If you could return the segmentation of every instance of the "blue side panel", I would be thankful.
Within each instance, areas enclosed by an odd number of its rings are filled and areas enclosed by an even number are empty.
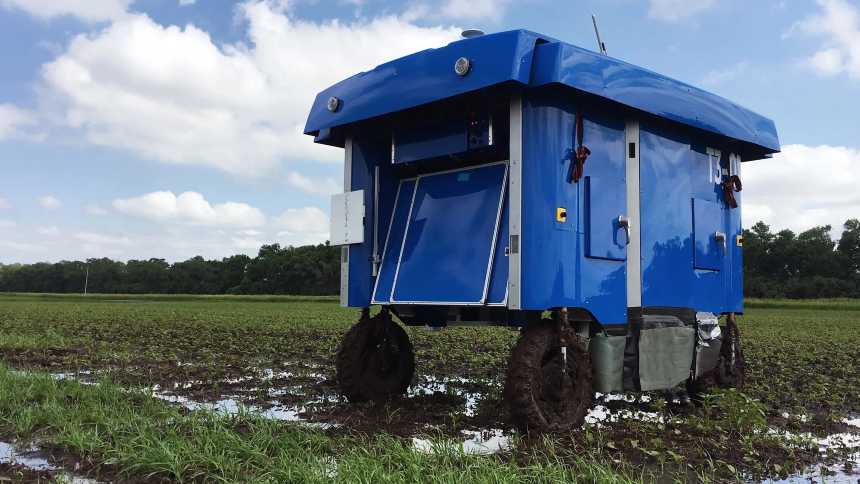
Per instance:
[[[454,42],[442,48],[426,50],[382,64],[372,70],[355,75],[328,88],[318,94],[314,102],[305,127],[305,134],[314,134],[326,129],[395,112],[506,82],[514,82],[525,84],[529,82],[535,42],[545,37],[523,30],[513,30]],[[461,56],[470,59],[474,67],[466,76],[458,76],[454,70],[454,64]],[[331,112],[326,108],[329,97],[336,97],[342,101],[337,112]]]
[[[625,127],[623,122],[604,120],[599,123],[587,118],[583,122],[583,143],[592,151],[586,162],[585,197],[586,206],[585,219],[586,257],[616,260],[625,260],[628,240],[625,232],[618,223],[618,217],[627,213],[626,202]]]
[[[491,272],[490,284],[487,297],[487,304],[502,304],[506,302],[507,296],[507,288],[509,269],[508,256],[505,251],[508,245],[509,235],[509,224],[508,201],[507,193],[505,193],[502,211]]]
[[[530,311],[564,306],[586,308],[603,324],[626,324],[626,265],[624,261],[589,258],[585,256],[585,246],[584,181],[574,184],[566,181],[574,141],[575,99],[567,90],[528,90],[523,107],[522,220],[521,253],[521,307]],[[613,170],[624,164],[624,151],[613,148],[612,136],[599,136],[593,133],[623,129],[622,120],[598,117],[592,112],[585,112],[585,128],[590,126],[585,143],[599,158],[589,158],[584,172],[587,176],[600,179],[623,176]],[[614,188],[614,195],[623,201],[626,187],[623,183],[606,185]],[[557,207],[567,208],[567,222],[557,222],[555,216]]]
[[[717,240],[715,235],[718,231],[724,233],[724,220],[722,207],[714,202],[692,198],[694,243],[694,265],[695,269],[716,270],[722,270],[725,260],[722,242]]]
[[[694,269],[693,218],[691,199],[695,196],[714,202],[718,201],[714,183],[707,175],[707,156],[692,150],[687,135],[643,123],[640,128],[641,249],[642,265],[642,306],[690,307],[700,311],[722,312],[724,307],[724,287],[723,271]]]
[[[502,198],[507,166],[502,163],[419,177],[393,290],[393,301],[398,302],[460,303],[483,304],[488,280],[488,271],[495,242],[497,224]]]
[[[349,283],[347,301],[348,307],[369,307],[373,286],[372,267],[370,259],[373,251],[373,229],[372,218],[374,198],[373,193],[373,183],[374,167],[382,155],[380,145],[369,141],[356,139],[353,143],[351,179],[351,190],[364,190],[364,201],[366,217],[364,243],[348,245],[348,251]]]
[[[385,304],[389,302],[402,242],[415,185],[415,179],[400,182],[396,197],[396,201],[389,228],[386,232],[381,264],[374,292],[373,303]]]

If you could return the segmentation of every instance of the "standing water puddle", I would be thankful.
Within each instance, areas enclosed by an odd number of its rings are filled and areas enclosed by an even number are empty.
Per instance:
[[[441,451],[453,445],[461,448],[464,453],[471,454],[491,454],[510,449],[510,437],[505,435],[504,431],[500,429],[487,429],[489,430],[471,431],[464,430],[460,433],[465,439],[460,441],[448,439],[438,440],[433,440],[421,438],[412,438],[412,444],[414,449],[419,452],[429,453]]]
[[[189,410],[206,410],[232,416],[244,411],[270,419],[293,422],[298,422],[315,427],[328,428],[336,425],[332,424],[306,422],[300,415],[306,411],[306,405],[329,403],[336,400],[324,395],[303,404],[286,406],[281,404],[276,400],[270,400],[267,406],[251,405],[243,404],[241,395],[228,395],[215,401],[200,401],[168,391],[162,390],[159,385],[155,385],[149,389],[153,397],[161,400],[180,405]],[[309,372],[295,373],[291,371],[276,371],[269,368],[261,370],[263,381],[288,380],[295,377],[306,379],[310,378],[320,383],[326,379],[326,375],[318,372]],[[285,395],[292,392],[299,394],[303,393],[301,386],[282,386],[275,388],[268,388],[264,390],[270,399]],[[255,380],[251,375],[223,380],[227,384],[235,384]],[[178,382],[173,385],[173,390],[182,389],[188,389],[203,382]],[[251,393],[260,393],[261,388],[253,387],[242,390]]]
[[[206,410],[231,415],[246,411],[271,419],[294,422],[321,428],[333,427],[338,424],[307,422],[301,416],[307,405],[337,402],[337,397],[322,395],[307,403],[291,406],[281,405],[275,400],[269,402],[272,406],[243,405],[241,396],[233,395],[211,402],[199,401],[163,390],[157,385],[149,389],[153,397],[182,406],[189,410]],[[851,432],[833,434],[823,439],[813,439],[810,435],[801,436],[818,442],[820,452],[824,455],[831,449],[851,449],[852,453],[840,465],[820,466],[786,479],[764,481],[773,484],[795,484],[819,481],[856,484],[860,481],[860,414],[851,414],[842,422],[852,428]],[[412,439],[413,448],[420,452],[434,452],[454,446],[469,454],[490,454],[510,450],[512,438],[501,429],[461,430],[461,439],[429,439],[416,437]],[[665,418],[661,413],[632,409],[609,409],[610,402],[621,401],[631,404],[650,402],[649,395],[607,394],[596,393],[594,406],[588,412],[585,425],[600,428],[603,424],[629,420],[665,422]],[[410,386],[407,396],[412,397],[442,393],[456,395],[465,399],[464,414],[468,417],[473,417],[484,393],[463,388],[474,387],[476,382],[466,378],[445,378],[425,377],[422,383]],[[0,463],[11,464],[35,471],[60,471],[66,482],[89,484],[97,481],[70,475],[52,465],[38,448],[29,448],[24,451],[17,450],[14,445],[0,442]],[[323,382],[328,376],[318,372],[293,372],[262,369],[262,380],[289,380],[295,377]],[[57,379],[74,379],[92,385],[92,375],[88,370],[70,373],[58,373],[51,376]],[[289,393],[301,393],[302,385],[265,389],[270,399]],[[202,382],[175,383],[172,389],[187,389]],[[253,380],[253,377],[238,377],[223,382],[233,384]],[[247,391],[256,392],[259,388],[251,388]]]
[[[844,484],[857,484],[860,480],[860,417],[855,414],[843,419],[843,423],[852,428],[850,432],[832,434],[822,439],[816,439],[807,434],[801,436],[817,442],[820,453],[824,456],[831,450],[851,450],[850,454],[843,459],[842,463],[816,466],[805,472],[791,476],[785,479],[771,480],[764,481],[769,484],[797,484],[813,482],[820,482]]]
[[[62,468],[54,465],[50,463],[47,456],[38,447],[31,445],[23,449],[13,444],[5,442],[0,442],[0,464],[6,464],[31,471],[42,472],[55,472],[53,478],[58,482],[73,484],[98,484],[97,480],[75,475],[68,472]],[[0,476],[0,481],[5,480]]]

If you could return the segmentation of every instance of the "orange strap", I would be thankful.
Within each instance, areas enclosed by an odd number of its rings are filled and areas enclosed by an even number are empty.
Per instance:
[[[723,180],[723,188],[724,196],[727,206],[733,209],[738,207],[737,201],[733,193],[742,191],[742,184],[738,175],[732,175]]]
[[[575,116],[576,146],[577,145],[571,165],[571,169],[568,178],[568,182],[577,183],[584,176],[584,165],[586,160],[591,153],[589,149],[583,145],[583,125],[581,113],[577,113]]]

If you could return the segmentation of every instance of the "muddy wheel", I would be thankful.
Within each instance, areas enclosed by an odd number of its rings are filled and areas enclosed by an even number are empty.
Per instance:
[[[739,329],[733,316],[730,315],[723,330],[724,337],[718,362],[714,372],[714,378],[716,385],[722,388],[731,388],[742,389],[744,386],[745,374],[745,364],[741,345]]]
[[[336,358],[336,372],[338,384],[341,392],[350,402],[375,401],[383,401],[406,392],[414,373],[414,357],[413,348],[408,336],[403,328],[392,321],[389,313],[383,312],[376,316],[362,319],[349,330],[343,339]]]
[[[556,324],[548,319],[528,326],[521,335],[511,354],[505,388],[505,397],[509,405],[513,423],[518,429],[528,432],[557,432],[581,426],[593,399],[592,374],[590,359],[585,345],[574,336],[568,339],[574,342],[567,347],[567,360],[566,371],[562,372],[563,358]]]
[[[742,389],[744,385],[745,365],[740,342],[740,333],[734,318],[730,316],[726,325],[721,327],[723,338],[719,356],[715,367],[712,371],[695,380],[689,380],[687,384],[688,395],[695,403],[700,404],[704,401],[703,395],[714,388],[731,388]]]

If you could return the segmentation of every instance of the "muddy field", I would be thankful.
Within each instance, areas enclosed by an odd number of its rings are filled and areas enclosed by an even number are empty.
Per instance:
[[[416,351],[416,376],[408,396],[384,405],[344,403],[335,389],[332,358],[341,337],[359,314],[340,308],[333,299],[257,298],[2,296],[0,308],[0,480],[201,481],[460,481],[467,475],[471,480],[494,481],[578,479],[585,481],[685,481],[860,482],[860,301],[751,301],[740,323],[747,366],[747,385],[742,392],[711,393],[702,406],[681,406],[659,394],[598,395],[583,430],[544,438],[512,433],[500,394],[509,351],[519,333],[503,328],[451,328],[437,333],[418,328],[408,330]]]

